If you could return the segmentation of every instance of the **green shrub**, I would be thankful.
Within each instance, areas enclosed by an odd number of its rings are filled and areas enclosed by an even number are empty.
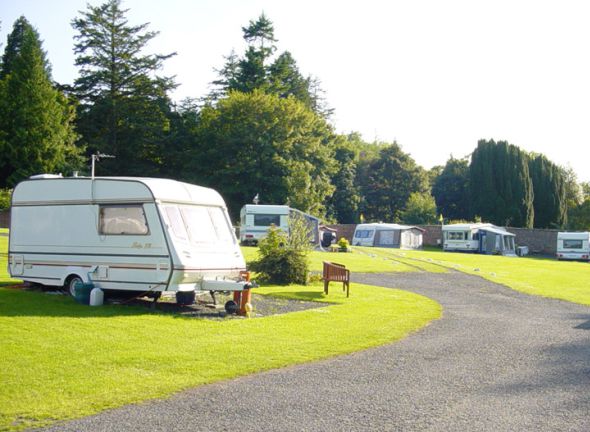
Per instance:
[[[260,281],[273,284],[306,284],[308,280],[308,265],[306,251],[290,245],[286,234],[275,226],[271,226],[266,237],[259,242],[259,251],[260,259],[250,263],[250,269],[257,273]]]
[[[338,245],[340,248],[341,249],[348,249],[350,245],[347,239],[343,237],[341,237],[338,241]]]
[[[9,208],[10,207],[12,190],[10,189],[0,189],[0,210],[4,210]]]

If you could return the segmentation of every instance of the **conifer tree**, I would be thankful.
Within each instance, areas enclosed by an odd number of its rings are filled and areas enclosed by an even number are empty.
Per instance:
[[[45,172],[52,173],[78,169],[82,162],[79,151],[74,145],[76,135],[73,129],[74,110],[64,95],[54,88],[50,74],[50,68],[45,56],[38,33],[24,17],[20,17],[15,23],[12,31],[8,37],[0,72],[0,187],[13,186],[19,181],[31,175]]]
[[[148,24],[130,25],[127,18],[128,9],[121,9],[121,0],[110,0],[97,7],[91,6],[71,23],[78,33],[75,37],[75,55],[80,77],[75,81],[74,90],[80,101],[78,126],[90,150],[113,154],[117,158],[103,162],[100,167],[103,173],[119,175],[157,175],[162,166],[162,153],[168,131],[170,102],[166,93],[175,86],[172,78],[156,75],[164,61],[175,54],[142,54],[147,45],[159,33],[147,30]]]
[[[532,182],[534,193],[534,215],[535,213],[534,226],[537,228],[559,228],[564,226],[567,222],[567,210],[565,181],[563,177],[561,169],[542,155],[531,156],[529,163],[529,170]]]
[[[472,156],[470,167],[470,190],[472,211],[475,216],[480,216],[482,220],[491,222],[495,224],[531,228],[534,220],[533,193],[533,188],[528,168],[528,155],[517,147],[504,141],[480,140],[477,147]]]

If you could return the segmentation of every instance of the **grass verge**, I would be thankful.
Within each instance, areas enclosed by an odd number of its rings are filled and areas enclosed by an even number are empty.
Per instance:
[[[52,422],[94,414],[102,410],[149,399],[163,397],[183,389],[261,371],[353,352],[397,340],[418,329],[440,316],[441,308],[435,301],[407,292],[354,284],[351,297],[347,300],[341,291],[333,287],[329,296],[324,296],[321,285],[262,288],[258,293],[289,298],[326,302],[326,307],[263,318],[219,321],[185,318],[148,312],[133,307],[112,305],[96,308],[78,305],[71,298],[28,291],[0,288],[0,327],[2,334],[0,345],[0,430],[15,430],[46,425]]]
[[[436,251],[403,251],[380,248],[369,248],[378,256],[394,255],[421,265],[440,266],[470,274],[476,275],[524,293],[568,301],[590,306],[590,264],[581,262],[559,261],[554,259],[534,257],[510,257]]]

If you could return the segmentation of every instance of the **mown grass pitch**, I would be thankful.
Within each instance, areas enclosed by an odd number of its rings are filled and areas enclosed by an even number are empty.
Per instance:
[[[350,299],[334,285],[328,296],[324,296],[322,286],[317,283],[309,286],[269,287],[257,289],[257,293],[287,298],[325,302],[324,307],[285,314],[251,319],[233,319],[218,321],[182,317],[121,305],[90,307],[76,304],[72,298],[9,288],[0,289],[0,430],[17,430],[46,425],[56,421],[90,415],[106,409],[154,398],[165,397],[183,389],[257,372],[344,354],[395,341],[426,325],[441,314],[441,307],[430,299],[404,291],[353,284]],[[4,266],[0,271],[0,278],[8,279]]]

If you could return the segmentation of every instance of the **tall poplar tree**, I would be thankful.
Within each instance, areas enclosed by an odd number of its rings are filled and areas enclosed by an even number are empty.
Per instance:
[[[51,79],[50,70],[38,33],[23,16],[16,20],[12,31],[8,37],[0,71],[0,187],[12,187],[19,181],[33,174],[48,172],[53,173],[78,169],[82,162],[79,151],[74,145],[76,135],[73,129],[74,110],[64,95],[55,89]]]
[[[79,68],[79,78],[75,81],[74,90],[80,101],[78,126],[90,150],[113,154],[117,158],[102,163],[100,168],[102,173],[120,175],[157,175],[162,166],[162,154],[168,131],[170,102],[166,93],[175,86],[172,78],[157,75],[164,61],[175,54],[142,54],[147,45],[159,33],[147,30],[148,24],[130,25],[127,18],[128,9],[121,9],[121,0],[110,0],[97,7],[91,6],[71,23],[78,33],[75,37],[76,64]]]
[[[565,180],[562,174],[562,169],[550,161],[542,155],[531,156],[529,163],[529,170],[534,191],[534,226],[537,228],[559,228],[565,226],[567,222],[567,205]]]
[[[528,155],[517,147],[504,141],[480,140],[476,149],[473,153],[470,168],[470,185],[471,205],[473,214],[481,217],[484,221],[488,221],[498,225],[532,228],[534,219],[533,194],[533,188],[528,167]]]

